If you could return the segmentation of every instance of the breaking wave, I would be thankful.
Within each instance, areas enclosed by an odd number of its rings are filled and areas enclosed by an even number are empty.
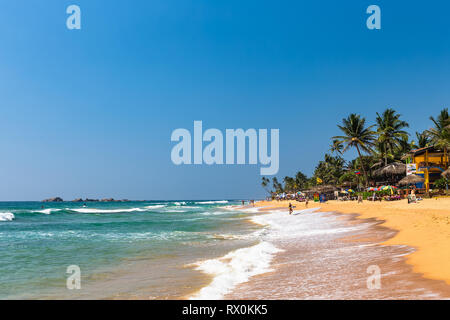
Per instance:
[[[189,299],[212,300],[222,299],[224,295],[230,292],[237,285],[248,281],[250,277],[271,271],[270,264],[275,253],[282,251],[270,243],[264,241],[254,246],[233,251],[218,259],[212,259],[195,263],[196,269],[210,275],[214,276],[212,282]]]
[[[10,212],[0,212],[0,220],[1,222],[10,221],[14,220],[15,218],[14,214]]]

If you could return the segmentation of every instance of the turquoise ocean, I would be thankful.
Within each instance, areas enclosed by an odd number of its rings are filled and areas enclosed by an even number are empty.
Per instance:
[[[211,283],[213,276],[201,271],[198,263],[223,256],[238,249],[251,247],[258,244],[257,238],[250,236],[262,228],[249,222],[250,212],[230,210],[231,205],[238,205],[241,201],[215,200],[198,201],[161,201],[62,203],[20,202],[0,202],[0,299],[168,299],[188,297]],[[67,280],[71,275],[68,266],[79,266],[81,273],[81,289],[68,289]]]

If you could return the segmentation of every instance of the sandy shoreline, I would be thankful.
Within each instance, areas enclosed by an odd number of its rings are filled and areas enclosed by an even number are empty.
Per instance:
[[[425,278],[444,281],[450,286],[450,198],[438,198],[436,199],[426,199],[416,204],[408,204],[406,200],[387,202],[375,202],[365,201],[359,204],[355,201],[329,201],[324,204],[309,202],[308,208],[319,208],[325,212],[336,212],[344,214],[357,214],[358,219],[371,219],[382,220],[380,225],[397,231],[393,237],[383,242],[384,245],[404,245],[416,248],[415,252],[406,255],[406,262],[412,266],[413,272],[422,274]],[[269,211],[276,208],[286,208],[290,202],[296,206],[296,210],[306,208],[304,203],[293,201],[262,201],[254,204],[263,211]]]

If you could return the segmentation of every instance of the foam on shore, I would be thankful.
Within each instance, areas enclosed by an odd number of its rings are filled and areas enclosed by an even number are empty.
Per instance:
[[[333,223],[334,219],[327,219],[328,223],[324,223],[324,216],[330,213],[320,212],[318,207],[301,210],[296,210],[290,216],[286,209],[278,209],[262,214],[257,214],[251,217],[251,221],[262,226],[262,229],[248,235],[247,239],[257,239],[261,242],[251,247],[244,248],[233,251],[220,258],[201,261],[194,264],[195,269],[213,276],[212,282],[190,298],[195,299],[221,299],[238,285],[248,281],[251,277],[271,271],[270,265],[276,253],[284,251],[276,247],[275,243],[281,244],[286,241],[289,243],[296,239],[313,236],[331,234],[343,233],[357,230],[366,226],[345,226]],[[233,210],[258,213],[258,207],[243,208],[235,207]]]
[[[196,269],[210,275],[214,276],[212,282],[190,298],[194,300],[198,299],[203,300],[213,300],[222,299],[224,295],[230,292],[237,285],[248,281],[250,277],[271,271],[270,264],[273,258],[274,254],[281,251],[272,244],[268,242],[263,241],[254,246],[233,251],[220,258],[207,260],[195,263]]]

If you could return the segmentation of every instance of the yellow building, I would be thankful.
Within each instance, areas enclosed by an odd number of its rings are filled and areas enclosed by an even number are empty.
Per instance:
[[[428,191],[433,188],[435,181],[441,178],[441,173],[448,168],[449,160],[448,154],[442,150],[437,149],[433,146],[412,150],[409,154],[409,160],[407,165],[409,169],[407,174],[414,173],[425,178],[425,181],[422,187]]]

